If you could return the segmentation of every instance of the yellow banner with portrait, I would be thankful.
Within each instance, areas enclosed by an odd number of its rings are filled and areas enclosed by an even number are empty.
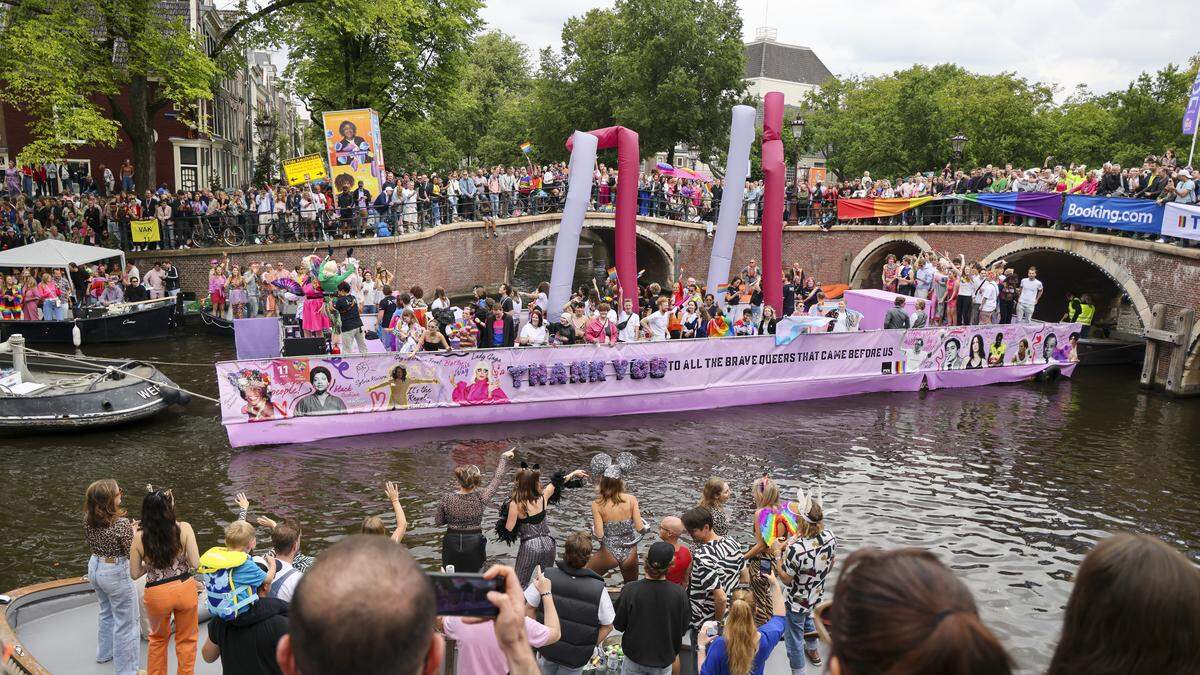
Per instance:
[[[321,181],[328,178],[324,159],[321,154],[311,154],[293,158],[283,161],[283,170],[289,185],[296,186],[311,182]]]
[[[156,219],[143,219],[139,220],[132,220],[130,223],[132,241],[136,243],[148,243],[159,242],[161,238],[159,224]]]
[[[378,114],[370,109],[323,112],[323,120],[328,162],[335,194],[341,194],[343,186],[352,191],[361,183],[373,200],[379,193],[385,177]]]

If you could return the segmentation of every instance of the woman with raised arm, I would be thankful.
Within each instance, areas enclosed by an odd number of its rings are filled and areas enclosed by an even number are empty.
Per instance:
[[[394,482],[388,480],[385,484],[385,492],[389,499],[398,525],[389,537],[396,543],[401,543],[407,530],[408,522],[402,505],[399,500],[399,491]],[[381,517],[377,516],[367,516],[360,526],[359,534],[388,536],[386,527]]]
[[[602,543],[599,551],[593,553],[587,564],[587,568],[603,576],[613,569],[619,567],[625,584],[638,579],[637,545],[646,527],[641,517],[637,498],[626,492],[624,477],[636,467],[636,460],[630,453],[620,453],[615,463],[607,454],[600,453],[591,459],[591,475],[598,476],[597,497],[591,504],[594,536]]]
[[[453,472],[458,485],[454,492],[444,495],[437,505],[434,522],[435,526],[446,527],[442,550],[442,568],[452,566],[457,573],[473,573],[482,571],[486,557],[486,541],[482,532],[482,521],[485,509],[490,505],[516,449],[512,448],[502,454],[491,481],[482,490],[478,489],[482,483],[482,475],[479,467],[473,464],[458,466]]]
[[[545,520],[547,506],[556,504],[561,497],[562,488],[582,485],[581,479],[587,479],[587,473],[579,469],[563,476],[561,471],[554,474],[549,484],[543,486],[541,482],[540,465],[521,463],[514,479],[513,490],[509,500],[502,505],[495,529],[500,539],[510,544],[520,541],[515,566],[522,588],[527,586],[535,568],[539,565],[546,570],[555,563],[556,543]]]
[[[147,668],[150,675],[166,675],[168,667],[167,643],[170,639],[173,624],[178,673],[187,674],[194,672],[198,638],[198,609],[196,588],[191,578],[199,563],[198,547],[193,529],[187,522],[177,521],[173,491],[147,486],[149,490],[143,501],[140,527],[134,534],[129,557],[130,578],[135,580],[146,575],[144,599],[150,629]]]

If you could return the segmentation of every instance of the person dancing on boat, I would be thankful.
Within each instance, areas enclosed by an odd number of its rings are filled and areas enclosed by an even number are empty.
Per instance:
[[[586,568],[604,576],[613,569],[619,567],[624,582],[629,583],[638,579],[637,544],[641,539],[646,528],[641,516],[637,498],[626,492],[624,477],[636,467],[636,460],[631,454],[622,452],[615,461],[606,454],[601,453],[594,456],[591,461],[591,475],[598,476],[597,497],[591,504],[594,536],[602,543],[600,549],[592,554]]]
[[[482,473],[477,465],[469,464],[456,467],[453,472],[458,485],[455,491],[443,496],[437,506],[434,522],[435,526],[446,527],[442,549],[442,568],[453,566],[455,573],[477,573],[483,569],[486,558],[486,541],[481,528],[485,509],[491,504],[511,461],[515,455],[515,448],[511,448],[502,454],[491,481],[482,490],[478,489],[482,483]]]
[[[516,474],[510,499],[502,505],[495,531],[501,540],[510,544],[520,542],[516,558],[515,569],[522,588],[528,586],[534,570],[539,565],[544,569],[548,569],[555,564],[556,543],[545,520],[548,506],[557,504],[565,487],[580,487],[589,474],[582,470],[576,470],[564,475],[561,471],[554,474],[549,484],[543,486],[541,482],[540,465],[522,462]]]
[[[386,387],[390,391],[386,411],[409,408],[409,390],[413,385],[422,384],[437,384],[441,381],[436,378],[429,378],[409,377],[408,367],[403,364],[397,364],[391,369],[388,380],[383,381],[369,387],[367,391],[375,391]]]

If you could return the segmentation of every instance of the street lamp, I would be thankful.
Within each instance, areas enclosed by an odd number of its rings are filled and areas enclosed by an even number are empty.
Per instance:
[[[963,150],[966,143],[969,139],[963,134],[960,132],[950,139],[952,145],[955,161],[956,164],[961,161]]]
[[[801,140],[806,123],[805,119],[798,116],[791,122],[791,128],[794,139],[798,142]]]

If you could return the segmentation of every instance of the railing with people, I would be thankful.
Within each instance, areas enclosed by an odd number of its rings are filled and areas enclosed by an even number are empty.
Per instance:
[[[109,222],[112,243],[126,249],[235,247],[250,245],[391,236],[423,231],[458,222],[485,222],[523,216],[561,213],[566,197],[557,189],[526,194],[506,193],[399,203],[378,206],[338,208],[327,210],[289,210],[277,213],[225,212],[196,215],[178,215],[160,223],[160,242],[140,245],[132,241],[128,222]],[[1049,218],[1014,214],[962,199],[937,199],[889,217],[854,219],[838,218],[838,201],[790,197],[784,203],[785,226],[818,226],[827,230],[839,225],[920,226],[963,224],[1002,225],[1047,228],[1078,227]],[[638,215],[704,225],[711,236],[720,199],[706,194],[703,198],[638,191]],[[744,202],[739,224],[755,226],[763,222],[763,200],[757,197]],[[614,211],[614,198],[594,189],[588,211],[604,213]],[[1116,228],[1090,227],[1084,229],[1124,236],[1151,238],[1156,236]]]

